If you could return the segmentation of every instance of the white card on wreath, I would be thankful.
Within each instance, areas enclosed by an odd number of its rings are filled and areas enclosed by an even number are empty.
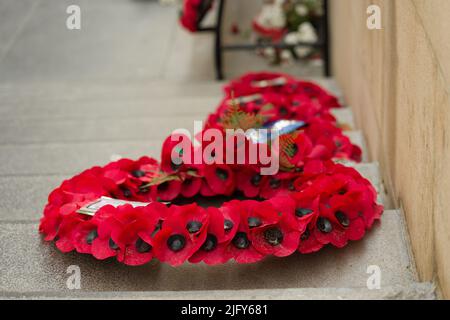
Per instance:
[[[115,199],[108,197],[102,196],[102,197],[84,206],[78,210],[77,209],[77,213],[93,216],[94,216],[97,211],[103,207],[107,205],[112,205],[113,207],[117,207],[123,205],[128,204],[134,207],[141,207],[146,206],[150,203],[143,202],[131,201],[116,199]]]

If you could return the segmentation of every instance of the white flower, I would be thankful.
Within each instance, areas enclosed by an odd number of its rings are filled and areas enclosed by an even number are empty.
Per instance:
[[[298,35],[299,41],[304,42],[315,42],[319,39],[318,38],[317,34],[312,24],[308,22],[304,22],[299,26],[298,31]]]
[[[298,42],[304,42],[306,43],[317,42],[318,38],[317,34],[314,28],[311,23],[307,22],[304,22],[299,26],[297,34]],[[301,47],[296,47],[294,50],[298,57],[305,57],[311,53],[313,49],[309,47],[305,47],[299,46]]]
[[[298,43],[299,42],[298,33],[296,32],[290,32],[285,36],[284,41],[285,43],[290,45],[294,45]]]
[[[304,4],[300,4],[295,6],[295,10],[298,15],[302,17],[308,15],[309,11],[307,7],[307,6],[304,5]]]
[[[268,57],[269,58],[274,58],[275,56],[275,49],[272,47],[266,47],[268,48],[264,48],[263,51],[264,56]]]
[[[276,4],[265,4],[262,8],[260,13],[256,18],[256,22],[261,26],[270,29],[274,28],[279,29],[284,27],[286,23],[286,19],[282,7]]]
[[[282,51],[280,56],[282,60],[287,62],[292,60],[293,58],[292,52],[289,50],[284,50]]]

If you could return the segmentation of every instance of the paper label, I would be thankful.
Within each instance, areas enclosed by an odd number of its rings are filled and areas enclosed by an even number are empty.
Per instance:
[[[252,86],[255,87],[260,88],[264,88],[276,86],[282,86],[286,84],[287,84],[287,79],[283,77],[279,77],[277,78],[276,78],[269,80],[256,81],[252,82]]]
[[[260,94],[253,94],[255,95],[251,95],[243,96],[228,100],[228,104],[231,105],[236,105],[244,104],[262,99],[262,95]]]
[[[103,197],[100,198],[86,205],[78,210],[77,209],[77,213],[93,216],[94,216],[97,211],[103,207],[107,205],[112,205],[113,207],[117,207],[123,205],[128,204],[134,207],[141,207],[146,206],[150,203],[131,201],[121,200],[103,196]]]

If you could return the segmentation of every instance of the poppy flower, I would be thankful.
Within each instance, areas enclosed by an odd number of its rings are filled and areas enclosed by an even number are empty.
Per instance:
[[[171,201],[175,199],[181,193],[182,187],[183,182],[178,178],[170,180],[166,181],[165,181],[160,184],[153,186],[153,190],[154,194],[152,198],[155,199],[163,201]]]
[[[189,262],[193,263],[197,263],[201,261],[209,265],[223,264],[232,257],[227,248],[230,242],[237,230],[240,219],[239,214],[235,211],[228,211],[222,208],[223,210],[214,207],[210,207],[206,209],[209,216],[209,221],[207,231],[207,235],[205,241],[198,251],[193,254],[189,259]]]
[[[338,99],[316,84],[308,81],[297,81],[297,92],[302,93],[307,95],[311,98],[317,99],[320,105],[325,108],[337,108],[341,107],[340,102],[339,104]]]
[[[207,211],[195,204],[183,206],[172,205],[169,209],[171,213],[163,223],[160,231],[158,231],[153,239],[155,255],[160,261],[165,262],[173,266],[180,265],[190,258],[204,244],[206,239],[209,220]]]
[[[232,241],[234,240],[239,228],[241,221],[239,201],[233,201],[222,204],[224,205],[220,209],[212,207],[208,208],[209,220],[207,235],[205,241],[198,251],[197,250],[189,260],[190,262],[195,263],[202,261],[210,265],[220,264],[226,262],[233,257],[233,250],[230,248],[235,245]]]
[[[181,186],[181,190],[180,192],[183,197],[187,198],[191,198],[198,194],[199,193],[203,183],[202,178],[193,176],[189,176],[183,179]]]
[[[244,166],[238,171],[240,172],[236,176],[237,189],[241,191],[247,198],[254,198],[258,196],[260,192],[261,186],[267,178],[267,176],[262,176],[258,167],[254,166]]]
[[[256,228],[250,231],[250,238],[253,244],[258,251],[266,255],[270,254],[280,257],[288,256],[297,250],[300,237],[301,229],[306,228],[306,224],[301,227],[295,218],[295,202],[288,196],[278,197],[272,198],[269,202],[277,214],[277,222],[260,228]]]
[[[278,218],[277,213],[271,205],[267,202],[260,202],[252,200],[230,202],[229,207],[240,213],[241,219],[237,231],[227,248],[227,250],[233,257],[236,262],[241,263],[251,263],[256,262],[264,258],[264,254],[256,249],[252,242],[250,233],[267,226],[276,224]]]
[[[379,218],[382,208],[376,204],[376,194],[368,188],[365,180],[353,169],[344,167],[340,165],[336,165],[330,169],[333,174],[327,173],[321,175],[312,181],[304,192],[315,193],[320,197],[319,212],[316,219],[311,221],[313,227],[312,232],[312,244],[318,242],[324,245],[330,243],[337,247],[342,247],[346,245],[349,240],[359,240],[364,236],[366,227],[370,227],[374,220]],[[366,221],[370,223],[367,226]]]
[[[75,249],[75,245],[73,241],[73,237],[76,227],[81,224],[85,221],[82,216],[75,213],[65,216],[60,225],[58,231],[56,243],[56,247],[62,252],[66,253],[71,251]]]
[[[152,234],[156,229],[161,217],[161,204],[154,203],[144,207],[138,207],[134,208],[130,205],[125,205],[115,208],[110,206],[106,206],[99,210],[96,214],[97,219],[105,219],[97,231],[95,239],[92,242],[92,252],[95,257],[102,259],[113,256],[117,256],[117,260],[128,265],[139,265],[144,264],[151,260],[153,256],[152,244],[153,246]]]
[[[173,133],[163,142],[161,154],[161,162],[160,167],[162,171],[169,173],[173,173],[182,170],[185,164],[193,164],[193,146],[188,136],[181,134]]]
[[[235,186],[235,178],[233,170],[227,165],[215,164],[217,165],[207,165],[203,166],[203,175],[208,188],[216,195],[230,195],[234,192]],[[203,193],[206,194],[206,192]]]
[[[278,195],[283,195],[288,194],[293,191],[294,191],[293,187],[293,181],[297,174],[290,172],[281,172],[277,174],[265,177],[262,182],[260,192],[260,197],[264,199],[269,199],[274,197]]]
[[[292,139],[293,144],[289,144],[288,151],[286,155],[287,158],[290,163],[297,168],[301,168],[305,165],[305,161],[309,158],[311,158],[313,149],[313,145],[311,141],[307,135],[302,132],[298,132]],[[284,138],[281,136],[280,140]],[[287,152],[284,149],[283,152]]]
[[[212,2],[209,3],[202,0],[184,0],[182,9],[180,17],[180,24],[187,30],[191,32],[196,32],[198,28],[199,19],[201,14],[205,11],[209,11],[212,7]],[[209,7],[204,7],[206,3]]]

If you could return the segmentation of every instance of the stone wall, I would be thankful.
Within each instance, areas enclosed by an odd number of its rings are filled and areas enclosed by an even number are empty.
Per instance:
[[[445,297],[450,298],[450,105],[449,97],[450,82],[450,19],[446,18],[450,11],[450,0],[330,0],[333,62],[333,72],[344,92],[348,103],[354,109],[358,125],[364,129],[372,159],[380,162],[384,176],[384,181],[398,206],[404,209],[412,243],[413,251],[421,280],[437,280]],[[372,4],[380,5],[382,15],[382,30],[369,30],[366,25],[367,7]]]

